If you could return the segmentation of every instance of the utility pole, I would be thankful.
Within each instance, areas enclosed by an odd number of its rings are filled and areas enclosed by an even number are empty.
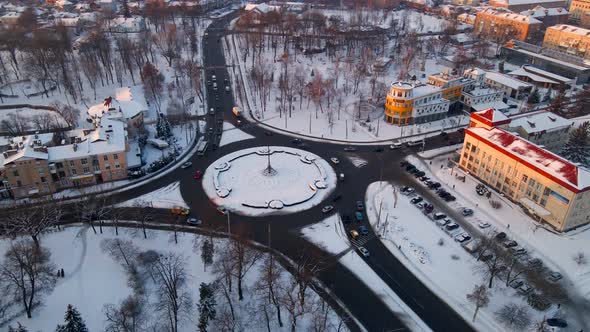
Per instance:
[[[311,134],[311,127],[312,115],[310,111],[309,122],[309,134]]]
[[[227,222],[228,234],[231,235],[230,219],[230,213],[228,209],[226,213],[227,217]]]

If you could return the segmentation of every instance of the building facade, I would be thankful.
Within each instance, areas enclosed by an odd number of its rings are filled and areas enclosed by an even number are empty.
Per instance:
[[[384,118],[386,122],[398,125],[408,125],[416,123],[423,123],[438,120],[445,117],[449,109],[450,101],[442,97],[443,93],[443,89],[430,84],[426,84],[419,82],[395,82],[391,87],[386,97],[385,110]]]
[[[479,35],[483,37],[495,40],[502,40],[514,39],[524,41],[535,36],[541,30],[542,22],[532,17],[488,8],[477,13],[474,27],[474,31]]]
[[[518,133],[519,136],[531,142],[541,146],[552,152],[559,153],[563,147],[567,142],[569,138],[568,134],[573,125],[573,121],[564,118],[555,114],[548,112],[544,112],[523,116],[515,116],[510,119],[510,123],[502,128],[509,131]]]
[[[486,104],[493,103],[497,101],[501,101],[503,96],[503,92],[492,88],[477,87],[472,89],[466,89],[461,95],[460,99],[465,109],[469,110],[472,107],[479,104]]]
[[[519,14],[527,16],[532,17],[542,22],[542,29],[546,29],[547,27],[559,24],[564,24],[568,22],[569,18],[569,12],[564,8],[547,8],[540,6],[538,6],[529,10],[523,11]]]
[[[490,0],[489,5],[500,8],[505,8],[511,11],[516,12],[520,12],[534,8],[540,6],[547,8],[566,8],[567,4],[565,0]]]
[[[519,136],[498,127],[506,124],[510,121],[491,110],[472,113],[470,126],[465,132],[465,137],[459,162],[460,167],[521,206],[536,220],[550,225],[558,231],[566,231],[590,223],[590,172],[586,169],[578,166],[530,142]]]
[[[543,47],[560,51],[569,54],[587,59],[590,59],[590,30],[571,25],[561,24],[547,28],[543,42]]]
[[[569,9],[570,15],[570,19],[575,22],[580,22],[583,14],[589,12],[590,12],[590,0],[571,0],[570,6]]]

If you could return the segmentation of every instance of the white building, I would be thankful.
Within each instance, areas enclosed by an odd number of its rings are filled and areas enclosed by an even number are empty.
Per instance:
[[[569,139],[569,131],[573,124],[573,121],[564,118],[555,114],[547,112],[542,112],[529,115],[512,117],[510,123],[503,128],[507,130],[518,133],[520,137],[524,138],[553,152],[558,153]]]
[[[502,100],[503,92],[492,88],[482,87],[478,87],[470,90],[463,91],[460,100],[464,105],[466,110],[477,105],[483,104],[487,104]]]

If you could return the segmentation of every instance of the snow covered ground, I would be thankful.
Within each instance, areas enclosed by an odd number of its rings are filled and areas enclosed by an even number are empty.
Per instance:
[[[219,159],[210,165],[205,172],[202,182],[205,192],[215,204],[224,206],[231,211],[239,214],[250,215],[285,214],[308,209],[322,202],[336,187],[336,174],[328,162],[309,152],[288,147],[270,146],[270,163],[275,172],[271,175],[265,174],[268,164],[267,147],[256,147],[233,152]]]
[[[223,122],[223,134],[219,144],[220,147],[226,145],[236,142],[240,141],[254,138],[254,136],[248,134],[237,128],[232,124],[228,122]]]
[[[2,109],[0,111],[0,122],[5,121],[12,122],[12,119],[17,119],[17,123],[22,126],[21,130],[39,130],[48,127],[67,127],[68,125],[61,115],[56,112],[42,109],[34,109],[24,107],[26,108]],[[6,131],[3,124],[0,126],[0,130],[4,132]],[[41,125],[41,129],[37,125],[37,123]]]
[[[88,228],[73,226],[61,231],[49,233],[42,237],[41,244],[52,252],[51,260],[59,268],[64,268],[65,278],[59,278],[56,288],[44,299],[44,304],[34,309],[32,320],[20,315],[10,320],[9,324],[14,326],[18,321],[31,331],[53,331],[56,325],[63,322],[63,316],[67,305],[72,304],[79,310],[90,331],[104,331],[106,322],[103,306],[110,303],[117,305],[133,292],[128,283],[127,276],[122,266],[101,250],[100,244],[102,240],[115,238],[114,229],[106,227],[104,234],[95,234]],[[201,244],[205,237],[200,235],[180,233],[177,245],[172,240],[170,232],[158,231],[149,231],[148,239],[134,236],[127,229],[120,229],[119,239],[131,241],[140,251],[153,250],[160,252],[171,252],[182,255],[186,260],[185,267],[188,273],[187,285],[192,306],[187,317],[182,320],[179,331],[195,331],[198,321],[198,312],[196,307],[199,297],[199,286],[201,282],[209,283],[216,280],[217,276],[211,267],[205,269],[201,258]],[[252,308],[258,308],[267,299],[255,290],[255,283],[259,280],[262,260],[258,260],[249,271],[244,280],[244,301],[238,301],[236,291],[230,294],[233,300],[238,331],[266,331],[266,324],[260,309],[252,313]],[[321,304],[319,297],[309,289],[305,300],[314,305],[298,318],[296,331],[313,331],[313,322]],[[158,317],[154,310],[154,294],[147,294],[147,318],[144,322],[148,327],[158,323]],[[290,317],[288,311],[283,310],[282,316],[285,326],[280,328],[271,316],[271,327],[273,331],[290,331]],[[340,318],[329,308],[328,316],[327,331],[336,331],[341,323]],[[218,291],[216,308],[218,317],[228,313],[227,302]],[[228,241],[224,239],[214,239],[215,262],[228,245]],[[280,266],[281,285],[291,285],[292,277]],[[11,243],[4,238],[0,243],[0,253],[2,257]],[[209,326],[213,331],[221,328],[216,321],[212,321]],[[7,324],[0,329],[7,331]],[[347,331],[345,325],[340,331]]]
[[[453,152],[462,148],[462,143],[443,147],[440,148],[428,150],[421,152],[418,153],[419,156],[423,158],[432,158],[436,156],[444,154],[448,154],[449,152]]]
[[[353,249],[340,258],[339,261],[351,271],[355,276],[361,280],[377,294],[391,311],[398,314],[397,316],[401,319],[411,331],[431,331],[428,327],[381,279]],[[335,255],[339,254],[351,248],[341,221],[339,214],[333,214],[325,219],[312,225],[302,228],[301,233],[306,239]]]
[[[178,181],[173,183],[152,192],[124,202],[116,205],[120,207],[148,206],[156,208],[171,208],[177,206],[188,208],[188,206],[182,196],[179,188],[180,182]]]
[[[504,305],[511,303],[527,306],[525,298],[517,293],[514,289],[507,287],[503,281],[496,279],[493,288],[489,290],[490,302],[488,306],[479,310],[476,321],[471,322],[475,307],[466,300],[466,294],[471,293],[475,285],[487,284],[482,275],[476,271],[485,263],[479,262],[439,227],[419,209],[409,202],[410,197],[399,194],[399,188],[394,189],[392,184],[375,182],[368,186],[366,197],[367,214],[371,224],[380,237],[382,243],[428,287],[448,304],[478,331],[513,331],[496,320],[494,313]],[[551,317],[555,310],[555,305],[543,313],[528,307],[533,323],[539,321],[546,317]],[[382,206],[381,220],[378,220],[380,206]]]
[[[567,285],[566,289],[575,296],[579,296],[590,302],[590,266],[586,264],[577,264],[572,258],[579,253],[587,253],[590,240],[590,226],[586,226],[570,232],[559,234],[540,226],[523,212],[521,208],[493,191],[490,199],[475,193],[475,188],[479,181],[471,176],[467,175],[464,182],[458,179],[457,175],[462,176],[466,173],[455,167],[448,167],[447,158],[453,158],[453,154],[435,157],[432,161],[432,165],[422,162],[416,158],[409,160],[430,173],[442,183],[449,187],[448,191],[456,193],[457,199],[451,206],[457,207],[464,206],[475,209],[476,213],[472,218],[474,223],[481,221],[489,222],[495,227],[505,232],[528,250],[530,256],[540,258],[546,266],[553,270],[558,271],[566,277],[564,281]],[[503,206],[499,209],[493,209],[490,204],[490,200],[500,201]],[[585,314],[586,324],[590,324],[589,317]]]

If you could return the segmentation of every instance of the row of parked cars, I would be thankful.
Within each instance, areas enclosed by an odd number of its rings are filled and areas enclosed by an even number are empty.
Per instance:
[[[440,183],[430,179],[429,177],[425,175],[425,172],[420,170],[414,165],[407,161],[403,161],[400,163],[400,167],[405,168],[406,172],[410,173],[416,178],[423,184],[430,189],[436,192],[437,195],[447,202],[455,201],[456,197],[450,193],[445,190]]]

